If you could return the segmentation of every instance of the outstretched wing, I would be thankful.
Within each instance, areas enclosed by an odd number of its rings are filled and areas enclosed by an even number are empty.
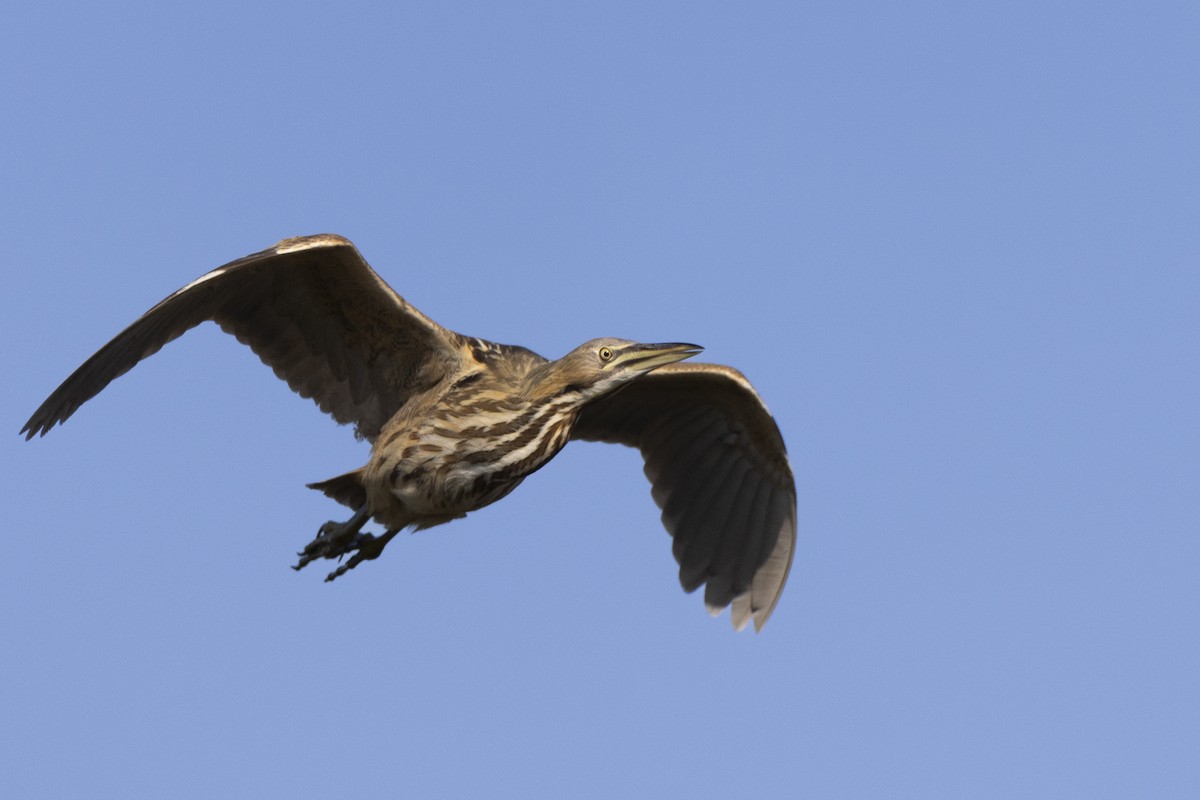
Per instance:
[[[658,369],[611,394],[586,404],[576,423],[572,438],[619,443],[639,448],[645,460],[645,469],[666,528],[673,537],[673,552],[680,566],[680,582],[688,593],[706,583],[705,604],[714,616],[732,603],[732,624],[740,631],[752,617],[759,631],[771,614],[786,582],[796,540],[796,498],[794,481],[779,428],[751,384],[735,369],[713,364],[673,364]]]
[[[29,439],[68,419],[78,407],[139,362],[201,322],[211,320],[252,348],[296,393],[309,398],[340,423],[354,423],[358,435],[370,440],[411,395],[437,383],[458,364],[457,336],[414,309],[372,270],[349,240],[328,234],[287,239],[271,248],[226,264],[204,275],[157,304],[80,366],[35,412],[21,431]]]

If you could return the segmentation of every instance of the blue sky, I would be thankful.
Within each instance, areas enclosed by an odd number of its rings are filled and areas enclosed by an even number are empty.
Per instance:
[[[8,797],[750,797],[1194,797],[1200,794],[1200,450],[1198,345],[1200,176],[1200,12],[1194,4],[916,3],[210,4],[25,4],[0,11],[0,161],[5,239],[3,453],[8,563],[0,614],[0,795]],[[557,356],[592,336],[697,342],[753,379],[781,424],[798,482],[800,538],[790,584],[764,633],[738,635],[683,592],[635,452],[576,443],[507,499],[460,522],[393,542],[385,556],[333,585],[286,568],[321,523],[344,512],[303,485],[361,465],[367,448],[288,390],[250,352],[209,326],[192,332],[115,383],[47,438],[26,444],[16,430],[61,379],[144,309],[208,269],[288,236],[329,231],[347,235],[397,291],[447,327]]]

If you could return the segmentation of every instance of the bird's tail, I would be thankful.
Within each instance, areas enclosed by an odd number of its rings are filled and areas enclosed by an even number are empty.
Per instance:
[[[362,483],[363,475],[363,467],[324,481],[307,484],[308,488],[318,490],[336,501],[353,509],[358,509],[364,507],[367,501],[366,491]]]

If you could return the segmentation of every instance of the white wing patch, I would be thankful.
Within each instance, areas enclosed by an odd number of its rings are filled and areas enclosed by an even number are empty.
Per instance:
[[[218,268],[194,280],[172,294],[172,297],[180,295],[194,288],[199,285],[212,279],[218,277],[226,272],[226,268]]]
[[[319,234],[308,236],[292,237],[280,241],[273,249],[278,254],[282,254],[319,247],[352,245],[350,241],[341,236],[334,234]]]

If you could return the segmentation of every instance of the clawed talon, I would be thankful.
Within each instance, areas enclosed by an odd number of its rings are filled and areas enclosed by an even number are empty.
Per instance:
[[[348,521],[341,523],[334,521],[327,522],[320,527],[318,534],[298,555],[301,560],[292,568],[298,571],[313,561],[322,558],[340,560],[349,554],[349,559],[326,577],[326,581],[331,581],[353,568],[363,561],[377,558],[398,531],[391,531],[379,536],[359,532],[370,515],[363,507]]]
[[[298,571],[309,563],[320,558],[338,558],[353,550],[353,544],[358,535],[357,528],[362,525],[352,527],[353,520],[347,523],[327,522],[320,527],[317,537],[307,545],[298,555],[301,560],[292,568]]]
[[[334,571],[328,574],[324,581],[329,582],[344,574],[366,560],[372,560],[380,556],[387,543],[395,536],[398,531],[391,531],[378,537],[370,534],[358,534],[344,552],[339,554],[339,558],[347,552],[354,550],[354,554]]]

